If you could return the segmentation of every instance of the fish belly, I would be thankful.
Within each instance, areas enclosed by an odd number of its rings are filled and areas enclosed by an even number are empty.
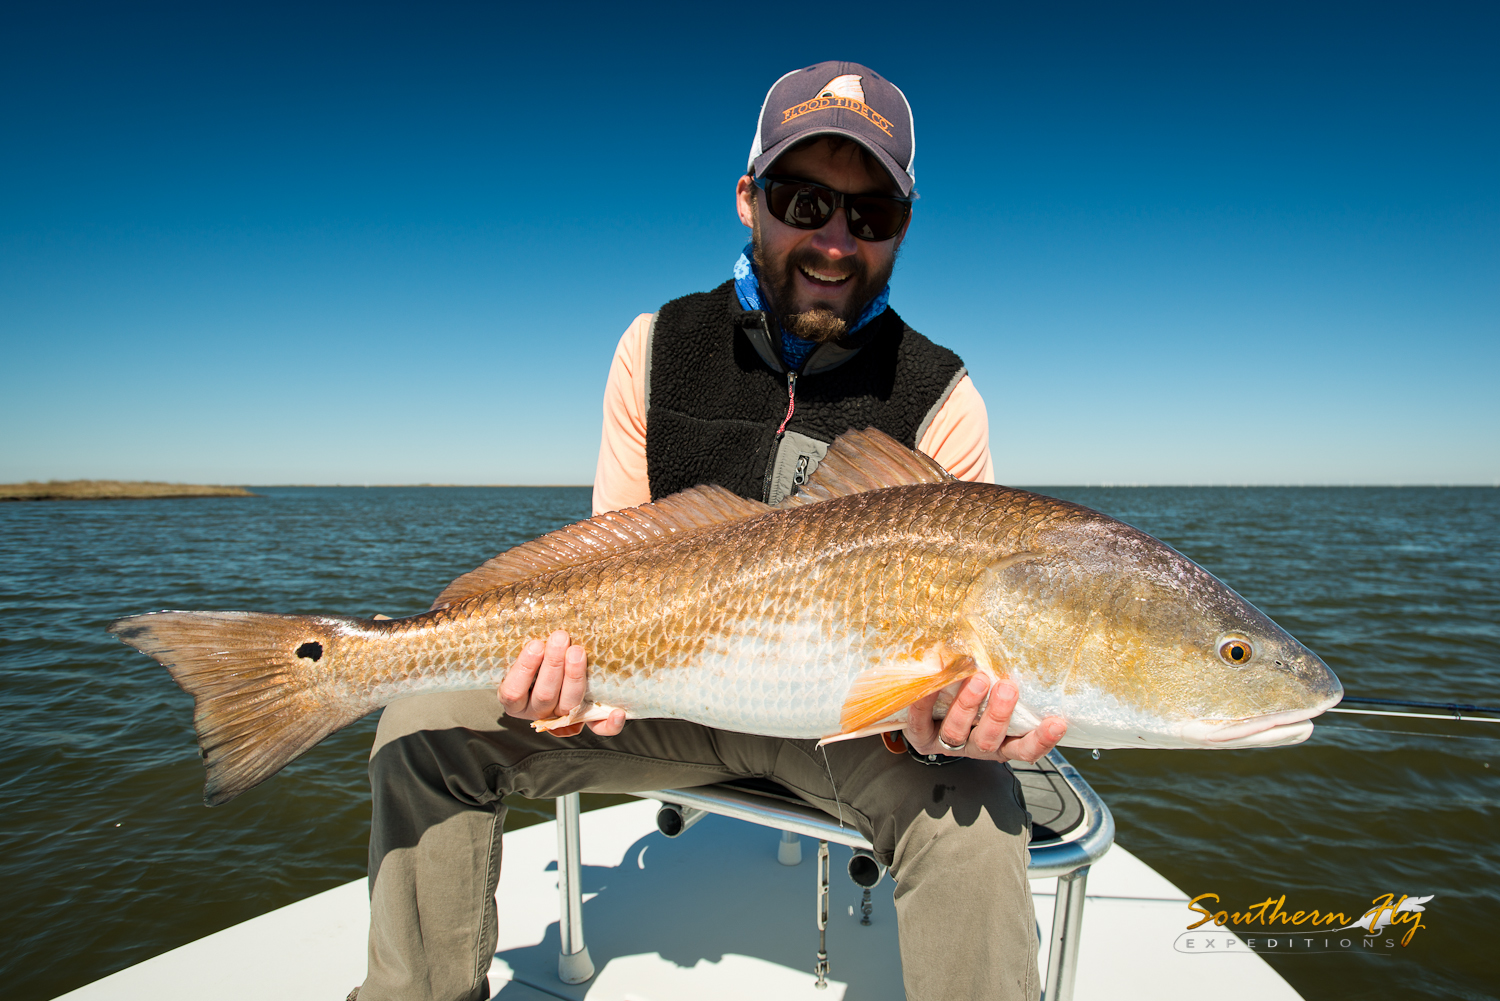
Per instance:
[[[1093,749],[1120,749],[1129,748],[1162,749],[1213,746],[1209,741],[1186,739],[1182,734],[1183,722],[1123,701],[1113,694],[1090,684],[1074,682],[1065,686],[1017,671],[1016,681],[1022,692],[1021,702],[1012,721],[1011,733],[1025,732],[1046,716],[1059,716],[1068,720],[1068,730],[1059,744],[1065,747]]]
[[[609,705],[624,707],[632,718],[670,718],[687,720],[715,728],[780,737],[816,739],[838,733],[844,704],[854,678],[880,659],[878,645],[850,637],[811,611],[808,615],[772,627],[752,618],[729,623],[677,666],[620,676],[591,677],[589,699]]]

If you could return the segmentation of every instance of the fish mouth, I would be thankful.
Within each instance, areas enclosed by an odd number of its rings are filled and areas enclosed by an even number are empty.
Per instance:
[[[1333,703],[1233,720],[1196,720],[1183,727],[1183,736],[1210,746],[1224,748],[1278,746],[1299,743],[1307,739],[1315,729],[1310,719],[1321,714],[1335,702],[1336,698]]]

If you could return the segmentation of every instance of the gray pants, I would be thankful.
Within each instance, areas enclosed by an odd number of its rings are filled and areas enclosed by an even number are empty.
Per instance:
[[[533,732],[526,722],[505,717],[492,690],[399,699],[384,711],[370,759],[373,811],[369,864],[371,915],[368,974],[359,1001],[465,1001],[485,997],[484,979],[497,941],[496,903],[505,794],[545,799],[576,792],[612,793],[700,785],[741,777],[769,777],[829,814],[838,812],[830,771],[844,818],[869,839],[897,882],[895,899],[906,993],[912,1001],[1038,998],[1036,927],[1026,870],[1030,827],[1019,784],[1006,765],[968,760],[936,768],[887,751],[877,737],[840,742],[815,751],[814,742],[744,735],[671,720],[631,721],[620,735],[604,739],[589,732],[565,740]]]

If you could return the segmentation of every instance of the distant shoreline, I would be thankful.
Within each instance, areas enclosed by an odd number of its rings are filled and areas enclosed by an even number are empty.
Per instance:
[[[252,497],[259,496],[240,486],[199,485],[133,481],[93,480],[30,482],[16,484],[0,484],[0,501],[97,500],[114,500],[213,497]]]

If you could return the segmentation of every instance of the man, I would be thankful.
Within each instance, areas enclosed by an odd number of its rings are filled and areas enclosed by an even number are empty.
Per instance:
[[[528,643],[498,691],[421,696],[392,703],[382,718],[369,765],[375,806],[370,848],[371,922],[369,972],[359,1001],[482,998],[496,934],[493,896],[498,878],[504,794],[549,798],[577,791],[617,792],[698,785],[744,776],[770,777],[814,805],[852,820],[894,875],[904,977],[909,999],[1035,998],[1037,940],[1025,867],[1029,825],[1017,782],[1003,761],[1040,758],[1063,736],[1063,721],[1050,718],[1024,737],[1005,736],[1017,693],[1010,683],[967,682],[940,727],[930,718],[935,695],[914,705],[904,737],[912,753],[889,753],[880,737],[837,742],[815,752],[814,742],[729,733],[675,720],[624,721],[623,713],[552,736],[533,732],[525,721],[566,714],[587,695],[587,653],[560,632]],[[782,76],[766,97],[747,172],[737,183],[738,214],[753,235],[731,281],[638,318],[621,340],[610,375],[594,501],[596,512],[638,504],[702,483],[717,483],[748,497],[775,503],[812,475],[835,435],[871,425],[925,451],[965,479],[991,479],[984,407],[957,357],[908,328],[886,304],[895,256],[910,223],[913,139],[910,109],[898,88],[857,63],[824,63]],[[931,792],[937,766],[947,794],[936,804]]]

